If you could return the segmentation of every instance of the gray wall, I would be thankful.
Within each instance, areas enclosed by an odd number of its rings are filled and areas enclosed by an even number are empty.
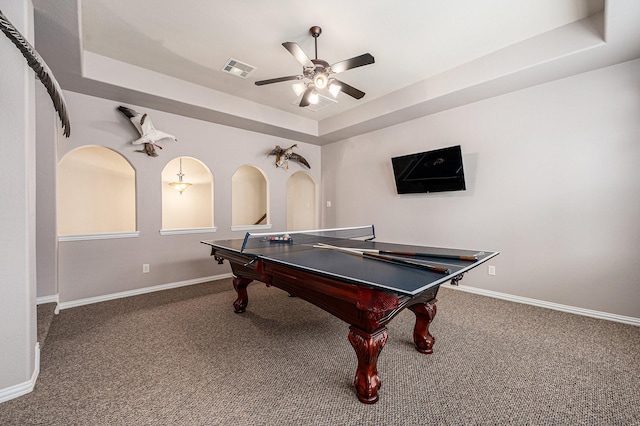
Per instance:
[[[319,198],[320,170],[320,147],[301,143],[295,151],[305,157],[311,165],[311,171],[292,161],[288,170],[274,167],[274,157],[265,154],[277,144],[287,147],[294,142],[287,140],[130,105],[135,110],[148,114],[157,128],[177,136],[178,142],[165,143],[155,158],[134,151],[139,148],[129,143],[137,137],[133,127],[116,108],[120,103],[70,92],[65,92],[73,127],[71,139],[58,139],[58,160],[73,149],[85,145],[98,145],[113,149],[123,155],[136,169],[138,238],[79,241],[63,241],[59,242],[58,287],[60,302],[70,302],[153,286],[176,283],[229,273],[228,265],[219,266],[209,255],[209,249],[199,241],[207,239],[239,238],[244,236],[245,231],[231,231],[231,177],[240,166],[248,164],[258,167],[266,176],[269,194],[270,220],[274,230],[286,230],[286,181],[295,171],[306,170],[317,183]],[[208,166],[214,177],[214,219],[217,232],[210,233],[161,236],[161,171],[169,161],[180,156],[190,156],[198,159]],[[142,274],[142,264],[150,264],[150,273]],[[48,208],[53,212],[54,204]]]
[[[639,263],[632,257],[639,245],[638,160],[640,61],[633,61],[479,102],[322,147],[322,227],[375,224],[380,240],[502,251],[494,261],[498,275],[489,278],[484,267],[472,272],[461,283],[465,285],[575,307],[640,318]],[[288,172],[274,168],[264,152],[276,144],[289,145],[289,141],[146,109],[158,127],[178,135],[179,143],[167,144],[156,159],[132,151],[133,131],[115,109],[118,103],[66,92],[75,127],[71,140],[59,140],[58,157],[83,144],[101,144],[122,153],[137,169],[139,238],[64,242],[59,247],[59,293],[63,302],[221,274],[229,270],[212,262],[199,240],[242,236],[243,232],[231,232],[230,177],[243,164],[255,164],[268,175],[273,229],[286,228],[286,178],[299,169],[295,164]],[[211,168],[215,181],[215,234],[159,236],[161,222],[158,177],[166,162],[182,154],[199,158]],[[468,191],[425,195],[399,196],[395,193],[390,157],[456,144],[462,144]],[[313,178],[319,183],[320,147],[300,144],[299,152],[311,161]],[[143,262],[152,265],[150,274],[140,273]]]
[[[3,396],[3,390],[13,387],[12,395],[29,389],[35,379],[36,339],[35,198],[35,87],[34,76],[23,57],[13,44],[2,34],[0,38],[0,57],[2,61],[2,76],[0,80],[0,121],[2,153],[0,157],[0,168],[4,179],[11,183],[0,188],[0,233],[2,240],[0,247],[0,400]],[[33,13],[30,0],[0,0],[0,9],[27,39],[33,40]]]
[[[640,312],[640,203],[640,60],[629,62],[482,101],[325,146],[322,150],[323,226],[330,227],[374,223],[378,240],[498,251],[502,253],[491,263],[496,266],[497,276],[489,277],[485,267],[472,271],[460,284],[575,307],[640,318]],[[390,157],[458,144],[462,145],[467,183],[467,191],[422,195],[402,196],[396,195]],[[326,207],[326,201],[332,201],[332,207]]]

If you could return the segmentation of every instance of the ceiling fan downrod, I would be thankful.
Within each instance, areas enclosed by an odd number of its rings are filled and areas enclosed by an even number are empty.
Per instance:
[[[314,39],[315,45],[315,57],[316,61],[318,59],[317,48],[317,41],[322,31],[321,27],[317,26],[312,26],[309,31],[312,35]]]

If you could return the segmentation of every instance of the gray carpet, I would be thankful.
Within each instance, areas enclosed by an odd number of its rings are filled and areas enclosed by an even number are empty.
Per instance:
[[[37,306],[37,338],[39,343],[40,341],[41,349],[46,340],[50,326],[53,320],[55,315],[56,303],[45,303]]]
[[[443,287],[439,293],[438,312],[431,328],[436,340],[432,356],[415,352],[412,341],[413,314],[406,310],[390,323],[388,341],[377,364],[383,381],[378,404],[362,405],[356,398],[352,383],[357,360],[347,338],[348,326],[318,308],[257,282],[249,287],[250,303],[246,314],[234,314],[230,303],[236,298],[229,279],[225,280],[64,310],[53,319],[41,356],[41,372],[33,393],[0,404],[0,425],[370,425],[377,424],[410,425],[504,425],[640,425],[640,328],[473,295]]]

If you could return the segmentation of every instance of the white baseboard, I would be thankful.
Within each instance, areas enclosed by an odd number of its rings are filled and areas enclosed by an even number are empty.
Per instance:
[[[636,326],[640,326],[640,318],[626,316],[598,311],[581,308],[534,299],[518,296],[463,285],[453,286],[448,284],[445,288],[458,290],[504,300],[536,306],[564,312],[601,319],[628,324]]]
[[[35,367],[31,379],[22,383],[4,389],[0,389],[0,403],[7,401],[32,392],[35,386],[40,370],[40,344],[36,342],[34,355],[35,361]]]
[[[36,305],[39,305],[49,303],[58,303],[59,301],[59,296],[60,295],[56,294],[54,295],[38,297],[36,299]]]
[[[504,300],[531,305],[574,314],[628,324],[636,326],[640,326],[640,318],[626,316],[565,305],[488,290],[462,285],[455,286],[447,285],[446,288],[472,293]],[[37,298],[37,304],[49,303],[53,302],[58,303],[56,310],[56,314],[62,309],[110,300],[180,287],[234,277],[231,273],[171,283],[111,294],[67,302],[59,303],[58,295],[46,296]]]
[[[137,289],[88,298],[65,302],[58,303],[56,314],[60,310],[74,307],[106,301],[133,296],[159,291],[165,290],[212,281],[234,277],[231,273],[227,273],[218,275],[171,283]]]

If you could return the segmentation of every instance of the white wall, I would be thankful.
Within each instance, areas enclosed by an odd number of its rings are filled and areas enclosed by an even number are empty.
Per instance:
[[[58,223],[57,227],[59,235],[80,234],[91,234],[113,232],[131,232],[136,230],[135,189],[135,172],[129,163],[117,153],[104,147],[93,146],[76,149],[61,160],[57,169],[57,189]]]
[[[322,185],[323,227],[346,226],[374,223],[378,240],[473,249],[496,250],[502,252],[492,263],[498,268],[496,277],[488,277],[485,266],[470,272],[460,284],[566,305],[638,318],[640,314],[640,163],[640,60],[625,63],[475,103],[325,146],[322,151]],[[398,197],[395,190],[390,157],[458,144],[462,145],[467,183],[467,191]],[[326,207],[326,201],[332,201],[332,207]]]
[[[274,167],[274,158],[265,155],[277,145],[289,146],[291,141],[126,104],[139,112],[148,113],[156,128],[177,135],[178,142],[165,143],[155,158],[134,151],[139,148],[129,143],[137,137],[133,127],[116,108],[120,103],[70,92],[65,92],[73,128],[70,139],[59,139],[58,152],[59,159],[72,149],[85,145],[101,145],[121,153],[136,169],[137,219],[139,237],[104,240],[76,241],[63,241],[59,243],[59,298],[62,303],[163,284],[168,284],[217,275],[229,272],[228,265],[219,265],[209,256],[210,250],[199,241],[209,239],[239,238],[244,236],[244,231],[231,231],[231,177],[239,167],[246,164],[255,166],[266,173],[270,197],[270,221],[274,230],[286,231],[286,183],[289,176],[304,167],[297,164],[290,164],[289,170]],[[161,173],[169,161],[179,156],[196,158],[204,163],[214,175],[214,215],[217,232],[161,236]],[[319,182],[320,172],[320,147],[298,142],[298,152],[312,164],[311,176]],[[150,273],[142,273],[142,264],[150,264]]]
[[[36,223],[37,297],[44,297],[57,295],[57,254],[58,248],[56,228],[57,219],[56,210],[49,207],[56,203],[56,171],[57,167],[56,148],[56,141],[58,136],[63,137],[59,120],[50,98],[43,85],[36,83],[36,142],[37,146],[36,153]]]
[[[291,176],[288,180],[287,185],[287,230],[292,231],[308,230],[318,228],[317,221],[317,208],[316,195],[317,191],[316,184],[306,172],[300,171]]]
[[[243,166],[236,171],[232,178],[232,226],[243,226],[256,224],[266,213],[267,217],[259,224],[265,224],[270,222],[269,211],[267,182],[263,174],[258,168],[249,166]]]
[[[0,233],[2,240],[0,247],[0,401],[30,391],[37,375],[36,323],[35,208],[35,92],[34,77],[24,58],[3,33],[0,37],[0,57],[2,61],[2,74],[0,78],[0,127],[2,134],[0,162],[3,178],[11,181],[11,185],[2,185],[0,192]],[[33,12],[30,0],[0,0],[0,9],[27,39],[33,40]]]
[[[213,176],[206,166],[197,160],[189,158],[175,158],[168,163],[162,173],[162,229],[211,228],[214,224],[213,187]],[[171,187],[169,183],[178,181],[177,173],[180,169],[181,160],[184,177],[183,181],[192,184],[182,193]]]

